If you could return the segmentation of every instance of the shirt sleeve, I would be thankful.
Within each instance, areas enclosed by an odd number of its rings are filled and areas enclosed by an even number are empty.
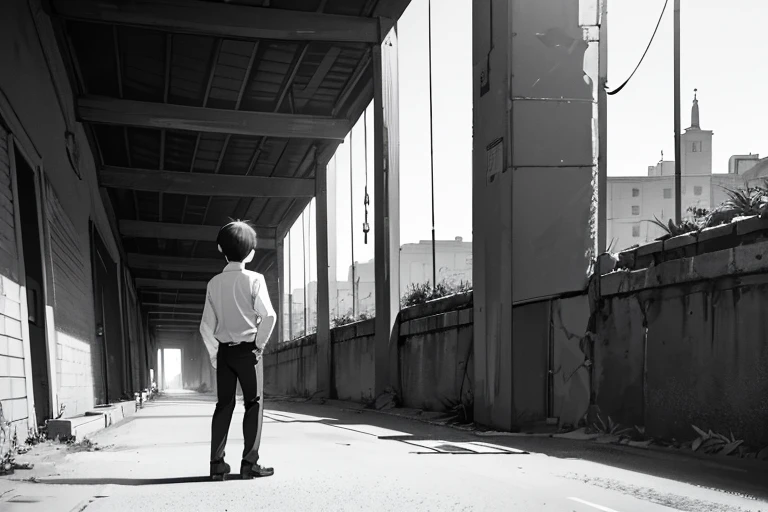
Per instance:
[[[258,317],[261,321],[259,325],[255,341],[256,347],[263,351],[274,329],[276,322],[276,314],[272,306],[268,293],[266,283],[263,276],[258,274],[254,284],[254,309]]]
[[[206,293],[206,301],[200,326],[200,332],[204,343],[209,353],[210,358],[213,360],[217,357],[218,349],[218,342],[214,335],[217,323],[217,319],[215,311],[212,305],[212,301],[209,289]]]

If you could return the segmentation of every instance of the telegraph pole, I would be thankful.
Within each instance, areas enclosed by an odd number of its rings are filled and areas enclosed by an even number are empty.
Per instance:
[[[681,61],[680,20],[681,0],[674,0],[674,112],[675,134],[675,221],[679,225],[682,219],[681,185],[682,167],[681,134],[681,110],[680,81]]]

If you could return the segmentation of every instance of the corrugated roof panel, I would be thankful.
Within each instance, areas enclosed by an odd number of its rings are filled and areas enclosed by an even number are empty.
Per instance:
[[[243,175],[247,173],[250,162],[259,143],[259,139],[253,137],[231,136],[224,159],[222,163],[222,174],[228,174]]]
[[[182,34],[175,34],[173,38],[170,85],[169,94],[169,103],[193,106],[202,106],[204,96],[209,74],[209,68],[215,53],[215,38]]]
[[[66,26],[76,53],[86,90],[90,94],[112,96],[119,96],[117,69],[112,27],[105,25],[76,22],[68,22]]]
[[[174,171],[190,171],[192,154],[195,146],[197,135],[191,132],[174,131],[168,130],[166,132],[164,169]]]
[[[123,97],[126,99],[142,101],[163,101],[165,74],[165,35],[160,32],[122,26],[117,29],[119,56],[121,62],[123,87]]]

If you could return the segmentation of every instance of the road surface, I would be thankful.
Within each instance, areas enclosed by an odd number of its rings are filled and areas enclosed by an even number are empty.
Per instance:
[[[99,451],[79,451],[55,445],[40,447],[26,457],[36,463],[33,471],[18,471],[12,478],[0,479],[0,511],[86,511],[324,511],[462,511],[657,512],[675,510],[691,512],[768,511],[768,475],[674,456],[664,457],[629,449],[617,450],[594,443],[514,437],[491,438],[368,411],[345,410],[336,406],[268,401],[262,443],[262,463],[275,467],[275,477],[252,480],[207,481],[210,419],[214,406],[213,397],[177,393],[150,403],[135,416],[92,437]],[[239,403],[230,432],[227,460],[237,471],[242,444],[242,407]],[[729,488],[752,493],[746,498],[721,491]]]

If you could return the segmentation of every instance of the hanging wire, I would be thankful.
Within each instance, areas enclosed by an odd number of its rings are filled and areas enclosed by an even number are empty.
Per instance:
[[[433,125],[433,104],[432,81],[432,33],[431,0],[428,0],[428,27],[429,49],[429,94],[430,116],[430,160],[431,182],[432,236],[432,245],[433,289],[437,287],[436,276],[436,260],[435,237],[435,205],[434,182],[434,148]]]
[[[303,310],[304,332],[303,335],[306,336],[307,334],[307,276],[306,268],[307,269],[306,255],[307,249],[306,238],[305,215],[306,210],[302,212],[302,249],[303,271],[303,295],[304,299]]]
[[[312,207],[314,203],[314,199],[313,197],[307,208],[307,251],[308,283],[312,282],[312,264],[313,260],[312,251]],[[307,311],[311,313],[310,303],[308,301],[307,306]],[[310,318],[308,322],[311,327],[312,325],[312,318]],[[311,302],[311,297],[308,298]]]
[[[350,190],[350,215],[351,243],[352,275],[352,315],[354,319],[356,316],[356,303],[355,280],[356,269],[355,268],[354,241],[354,204],[353,181],[353,128],[349,134],[350,143],[349,148]]]
[[[649,51],[657,33],[666,10],[669,0],[665,0],[665,3],[655,29],[653,33],[646,49],[637,65],[631,75],[626,79],[624,83],[615,90],[606,92],[607,95],[614,95],[619,93],[630,81],[638,70],[648,52]]]
[[[288,328],[289,340],[293,340],[293,305],[292,282],[292,264],[291,241],[291,229],[288,232],[288,299],[289,303],[288,312]]]
[[[368,192],[368,152],[367,121],[367,109],[363,113],[364,125],[364,145],[365,167],[365,187],[364,202],[365,220],[363,224],[364,242],[367,246],[368,242],[368,234],[370,230],[368,219],[368,207],[370,203],[370,200]]]

